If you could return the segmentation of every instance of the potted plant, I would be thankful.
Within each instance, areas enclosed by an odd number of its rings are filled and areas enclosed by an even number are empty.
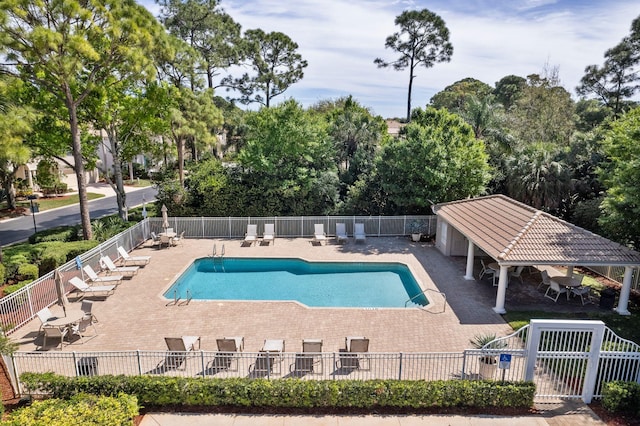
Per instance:
[[[471,345],[475,348],[480,349],[499,349],[507,347],[507,343],[503,341],[499,341],[495,342],[497,335],[488,333],[474,336],[470,341]],[[497,367],[497,360],[495,355],[484,355],[479,358],[479,374],[482,379],[490,379],[494,378]]]
[[[425,231],[426,227],[423,221],[417,220],[412,220],[408,225],[408,230],[411,236],[412,242],[420,242],[422,235]]]

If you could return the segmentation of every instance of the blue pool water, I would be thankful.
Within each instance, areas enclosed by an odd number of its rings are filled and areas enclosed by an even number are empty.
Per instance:
[[[163,295],[170,300],[176,296],[182,299],[190,298],[202,300],[249,300],[253,301],[270,300],[290,300],[297,301],[311,307],[405,307],[405,302],[413,296],[420,294],[421,289],[406,265],[397,263],[343,262],[309,262],[299,259],[234,258],[202,258],[196,260]],[[417,305],[428,305],[428,300],[421,294],[413,300]]]

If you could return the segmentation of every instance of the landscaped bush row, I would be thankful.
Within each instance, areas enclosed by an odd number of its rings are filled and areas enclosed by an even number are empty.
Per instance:
[[[58,241],[63,242],[77,241],[79,238],[79,226],[63,226],[40,231],[31,235],[28,240],[30,244],[34,244],[44,242]]]
[[[340,407],[361,408],[387,407],[402,408],[472,407],[496,407],[527,408],[533,405],[535,386],[532,382],[507,382],[455,380],[447,381],[414,381],[380,380],[359,381],[341,380],[330,381],[285,379],[274,380],[237,378],[223,379],[140,376],[122,376],[66,377],[48,373],[25,373],[20,377],[27,389],[36,392],[43,392],[53,397],[66,399],[80,392],[102,395],[115,395],[121,392],[137,396],[139,404],[157,406],[214,406],[304,408],[336,408]]]
[[[640,384],[635,382],[612,381],[604,384],[602,395],[603,395],[602,402],[604,408],[611,412],[631,413],[640,416]]]
[[[120,393],[117,397],[113,397],[79,394],[72,397],[68,400],[54,399],[49,399],[41,401],[34,401],[32,406],[21,408],[11,413],[5,421],[0,421],[1,426],[30,426],[43,425],[52,426],[83,425],[108,426],[133,425],[133,419],[140,411],[135,397]]]

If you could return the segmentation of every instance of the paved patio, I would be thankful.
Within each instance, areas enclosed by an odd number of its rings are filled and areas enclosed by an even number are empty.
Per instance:
[[[437,352],[460,351],[469,347],[469,340],[479,333],[494,333],[501,336],[511,333],[510,327],[491,309],[495,302],[495,290],[490,283],[464,280],[464,262],[444,256],[428,243],[412,243],[406,238],[369,238],[364,244],[348,243],[339,245],[329,242],[323,246],[312,245],[309,239],[276,239],[275,245],[243,247],[240,240],[186,239],[184,245],[158,250],[148,243],[133,251],[132,255],[152,255],[152,261],[130,280],[125,280],[109,298],[95,301],[93,311],[99,321],[96,325],[98,336],[82,344],[78,341],[64,346],[63,351],[166,350],[164,336],[201,335],[202,350],[216,350],[216,338],[224,336],[245,336],[245,351],[258,351],[266,338],[286,339],[286,351],[300,351],[302,338],[321,338],[324,342],[323,350],[329,352],[342,348],[346,335],[363,335],[370,338],[370,352]],[[313,261],[389,261],[406,263],[423,287],[446,293],[448,305],[438,293],[428,291],[427,295],[432,303],[427,310],[415,309],[308,308],[294,302],[242,302],[192,301],[187,305],[166,307],[168,300],[161,295],[194,259],[211,255],[215,243],[219,251],[224,243],[226,257],[298,257]],[[38,351],[41,340],[38,336],[39,320],[35,320],[12,335],[20,345],[20,351]],[[55,314],[62,311],[55,304],[52,308]]]

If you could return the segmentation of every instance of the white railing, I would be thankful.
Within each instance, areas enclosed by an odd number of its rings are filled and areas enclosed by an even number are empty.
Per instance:
[[[588,266],[586,268],[597,274],[612,280],[622,285],[623,278],[625,273],[625,266]],[[634,268],[632,275],[631,288],[635,290],[640,290],[640,268]]]
[[[427,235],[436,235],[436,216],[430,216],[315,216],[293,217],[203,217],[192,218],[182,217],[172,217],[168,220],[170,227],[179,232],[185,231],[185,238],[241,238],[245,236],[248,224],[258,224],[258,235],[262,234],[265,224],[274,224],[275,232],[278,237],[291,238],[297,238],[312,237],[314,233],[314,225],[321,223],[327,235],[335,235],[335,223],[345,223],[347,235],[353,235],[355,223],[364,223],[366,235],[382,237],[407,235],[411,233],[411,225],[416,222],[421,224]],[[162,218],[148,218],[150,230],[157,233],[162,231]]]

